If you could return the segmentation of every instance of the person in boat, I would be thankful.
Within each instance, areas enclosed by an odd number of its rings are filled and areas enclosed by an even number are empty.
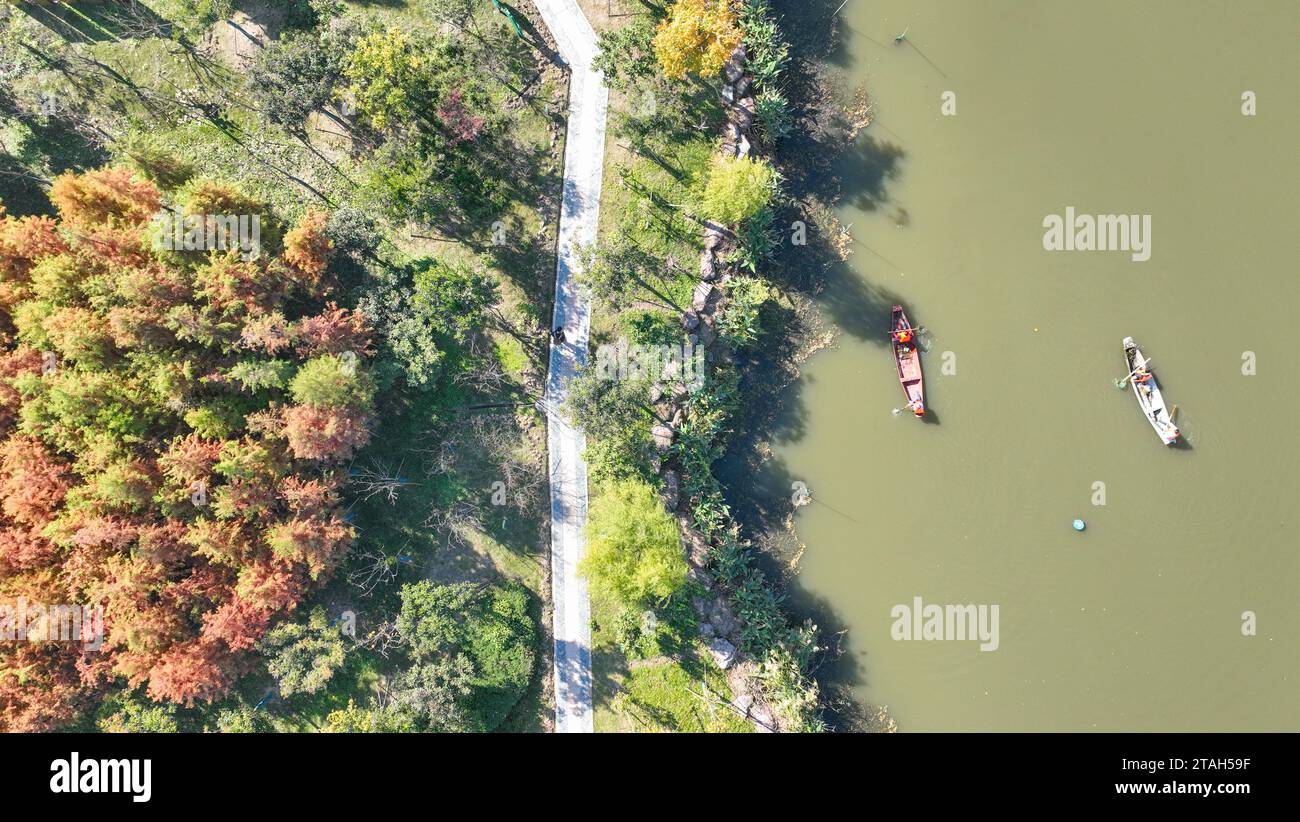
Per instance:
[[[1133,378],[1134,382],[1143,383],[1150,381],[1152,377],[1151,373],[1147,370],[1145,366],[1140,366],[1134,370]]]
[[[922,401],[918,400],[914,400],[909,405],[916,417],[920,417],[924,416],[925,410]]]

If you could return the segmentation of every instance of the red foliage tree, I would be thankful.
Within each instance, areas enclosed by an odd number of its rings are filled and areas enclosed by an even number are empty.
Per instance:
[[[470,114],[465,102],[463,91],[454,90],[449,93],[437,110],[438,119],[448,131],[449,142],[453,145],[474,139],[481,132],[485,122],[485,117]]]
[[[23,570],[43,567],[48,565],[57,557],[57,549],[50,541],[29,529],[20,527],[0,527],[0,574],[8,575]]]
[[[79,174],[67,172],[56,178],[49,192],[50,199],[57,209],[64,224],[79,227],[117,226],[138,226],[149,220],[160,209],[161,197],[156,186],[127,168],[111,167]]]
[[[331,301],[321,314],[304,318],[295,325],[299,351],[303,356],[308,357],[324,354],[338,354],[350,352],[358,356],[368,356],[373,353],[372,330],[363,314],[339,307]]]
[[[280,495],[287,505],[290,511],[297,515],[307,517],[323,515],[337,508],[339,502],[338,483],[332,479],[328,480],[307,480],[297,477],[290,477],[285,480],[280,489]]]
[[[328,215],[312,211],[284,238],[283,256],[246,261],[233,254],[200,256],[155,250],[149,220],[161,208],[158,188],[125,168],[59,176],[49,194],[60,216],[11,219],[0,210],[0,604],[22,595],[34,602],[100,604],[107,634],[101,651],[85,655],[75,642],[56,647],[0,642],[0,730],[45,730],[71,721],[104,685],[147,685],[152,698],[188,703],[219,698],[247,666],[255,643],[276,618],[295,608],[337,565],[355,535],[339,515],[338,475],[330,463],[347,458],[369,439],[370,391],[347,408],[285,408],[283,379],[308,356],[374,353],[373,333],[363,316],[330,302]],[[180,191],[177,204],[188,214],[244,215],[262,212],[263,204],[218,181],[197,180]],[[58,355],[57,372],[40,376],[47,346]],[[267,376],[256,388],[225,377],[231,373]],[[278,244],[278,225],[262,226],[270,247]]]
[[[43,443],[35,438],[22,436],[10,438],[0,445],[0,492],[4,513],[18,522],[37,527],[41,527],[48,523],[70,487],[69,476],[65,465],[51,454]]]
[[[369,443],[371,415],[367,412],[349,407],[322,407],[305,405],[288,407],[285,411],[286,432],[290,447],[296,457],[327,462],[342,461],[350,458],[356,450]]]
[[[276,559],[265,559],[249,563],[240,571],[236,591],[241,598],[271,611],[291,610],[296,604],[304,587],[301,577],[288,562]]]
[[[294,333],[285,317],[280,312],[272,312],[251,318],[245,325],[241,333],[241,343],[244,348],[262,351],[273,356],[290,347],[294,341]]]
[[[203,622],[202,638],[204,642],[216,640],[223,642],[230,651],[248,650],[253,648],[266,632],[271,614],[270,610],[235,595],[213,611],[204,615]]]
[[[168,700],[188,706],[198,701],[207,701],[220,697],[228,689],[231,679],[229,662],[230,652],[221,641],[213,638],[205,638],[198,641],[175,646],[165,653],[149,671],[148,695],[155,700]]]
[[[326,232],[328,214],[320,211],[309,211],[301,220],[297,226],[285,235],[283,258],[298,276],[299,282],[310,290],[315,287],[326,270],[333,250],[333,245]]]
[[[43,359],[42,353],[20,345],[13,350],[0,353],[0,436],[6,434],[15,424],[21,405],[21,398],[13,384],[13,378],[25,373],[37,373],[41,370]]]
[[[276,526],[268,531],[267,542],[276,556],[282,559],[301,563],[306,566],[312,579],[318,579],[330,573],[338,559],[351,546],[355,532],[338,516],[296,518]]]

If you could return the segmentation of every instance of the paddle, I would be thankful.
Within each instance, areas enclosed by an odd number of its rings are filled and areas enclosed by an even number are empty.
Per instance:
[[[1117,388],[1121,389],[1125,388],[1128,381],[1138,370],[1146,367],[1150,364],[1151,360],[1148,359],[1143,362],[1143,364],[1136,367],[1123,378],[1114,381]]]
[[[918,336],[929,333],[927,327],[923,326],[920,326],[907,329],[915,335]],[[887,335],[892,337],[896,334],[905,329],[896,329],[886,333]]]

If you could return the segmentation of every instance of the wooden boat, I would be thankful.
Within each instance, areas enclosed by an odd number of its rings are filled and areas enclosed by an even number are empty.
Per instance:
[[[919,419],[925,414],[924,385],[917,334],[910,323],[902,307],[894,304],[891,314],[890,336],[898,375],[904,394],[907,399],[907,407]]]
[[[1174,444],[1178,439],[1180,434],[1167,409],[1155,376],[1148,365],[1149,360],[1140,350],[1132,337],[1126,337],[1123,341],[1125,360],[1130,374],[1128,378],[1142,410],[1148,421],[1166,445]]]

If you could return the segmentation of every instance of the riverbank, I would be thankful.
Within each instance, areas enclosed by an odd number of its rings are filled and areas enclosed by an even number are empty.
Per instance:
[[[597,593],[592,597],[597,730],[643,727],[683,730],[722,729],[678,720],[691,695],[680,691],[672,698],[637,687],[646,667],[684,666],[715,680],[725,670],[730,710],[760,730],[821,730],[824,701],[810,675],[828,669],[834,632],[818,631],[813,620],[789,617],[784,592],[791,564],[777,560],[789,535],[789,512],[769,521],[767,511],[719,484],[714,468],[763,462],[764,446],[778,430],[782,396],[808,355],[831,341],[811,301],[849,251],[818,174],[859,126],[823,77],[812,75],[791,53],[766,3],[750,3],[732,21],[719,21],[721,37],[740,45],[715,65],[676,81],[663,76],[655,20],[636,19],[601,34],[613,112],[599,248],[593,249],[586,279],[594,294],[593,360],[606,363],[601,374],[588,373],[575,414],[587,430],[594,499],[627,477],[657,487],[687,546],[688,579],[666,599],[613,602]],[[665,346],[680,345],[685,334],[685,354],[698,351],[704,367],[659,374],[623,373],[628,360]],[[697,709],[715,710],[721,701],[717,693],[694,695]],[[666,619],[673,641],[645,625]],[[733,518],[733,506],[765,515]],[[887,727],[881,722],[853,722],[852,727]],[[831,715],[861,714],[836,706]]]
[[[854,317],[854,326],[888,315],[885,302],[855,287],[849,261],[855,250],[847,228],[835,216],[842,198],[856,194],[853,185],[844,183],[859,164],[874,172],[881,165],[857,144],[857,135],[870,125],[874,114],[867,88],[853,85],[835,62],[840,49],[840,18],[834,13],[839,3],[772,1],[772,11],[791,47],[791,59],[782,77],[789,98],[799,103],[792,109],[793,128],[771,154],[784,179],[787,198],[776,224],[789,228],[787,240],[803,229],[804,244],[787,241],[777,246],[764,276],[780,291],[782,308],[762,344],[741,362],[741,396],[734,430],[738,432],[715,467],[726,499],[752,544],[763,572],[783,594],[792,619],[818,624],[824,647],[811,665],[827,725],[834,730],[892,731],[897,729],[886,708],[862,703],[852,693],[860,674],[842,646],[847,628],[829,605],[810,596],[796,583],[804,547],[794,529],[794,514],[801,504],[823,505],[812,487],[810,503],[798,499],[807,484],[774,455],[773,445],[803,436],[807,420],[798,385],[806,363],[818,353],[837,346],[841,317]],[[842,307],[827,312],[827,301]]]

